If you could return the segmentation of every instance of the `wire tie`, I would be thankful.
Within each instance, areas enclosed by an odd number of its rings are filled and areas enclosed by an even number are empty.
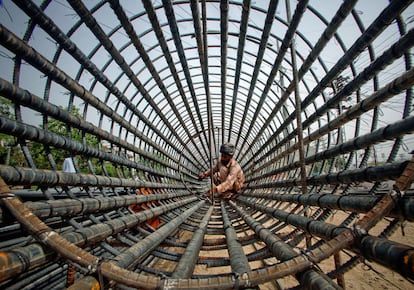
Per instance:
[[[352,233],[354,237],[354,238],[358,239],[363,236],[367,234],[366,230],[360,227],[362,226],[358,225],[353,225],[352,229]]]
[[[0,199],[11,198],[12,198],[16,197],[16,195],[12,193],[8,192],[4,193],[0,193]]]
[[[7,252],[15,254],[19,259],[23,265],[22,270],[21,268],[21,273],[24,273],[29,269],[30,265],[30,258],[25,254],[19,251],[12,249]]]
[[[240,289],[240,279],[239,281],[240,274],[236,272],[231,273],[233,274],[234,282],[234,289]]]
[[[301,253],[306,257],[306,259],[312,263],[313,267],[317,269],[318,271],[323,272],[322,270],[314,259],[310,256],[308,251],[304,249],[301,249]]]
[[[99,257],[96,264],[96,269],[98,276],[100,287],[102,289],[104,289],[104,282],[102,273],[101,268],[101,266],[104,261],[105,260],[101,257]]]

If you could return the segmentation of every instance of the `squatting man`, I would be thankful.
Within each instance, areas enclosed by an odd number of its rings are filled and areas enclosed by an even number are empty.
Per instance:
[[[235,146],[230,143],[226,143],[220,146],[220,151],[221,155],[219,160],[213,168],[213,188],[208,191],[207,194],[210,198],[214,195],[214,197],[220,197],[224,199],[229,199],[233,197],[239,193],[243,187],[245,177],[241,167],[237,161],[233,157],[235,150]],[[199,178],[202,179],[207,177],[211,175],[211,171],[210,169],[206,171],[199,174]]]

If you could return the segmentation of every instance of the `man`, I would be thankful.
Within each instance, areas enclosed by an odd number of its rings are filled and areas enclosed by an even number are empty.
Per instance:
[[[230,143],[226,143],[221,146],[220,150],[221,156],[219,161],[213,168],[213,189],[208,192],[208,194],[210,197],[214,194],[215,197],[220,197],[228,199],[239,193],[243,186],[245,179],[245,177],[241,167],[235,159],[233,159],[233,155],[235,151],[235,146]],[[210,176],[211,172],[209,168],[209,170],[199,174],[200,179]]]

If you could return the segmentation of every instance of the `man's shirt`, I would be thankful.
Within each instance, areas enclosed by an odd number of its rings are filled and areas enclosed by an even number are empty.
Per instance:
[[[232,158],[227,165],[223,165],[220,160],[214,167],[212,172],[216,173],[217,172],[219,176],[217,176],[219,184],[216,186],[218,192],[222,193],[228,191],[232,191],[239,192],[243,186],[245,179],[245,177],[241,167],[236,160]],[[204,174],[208,175],[210,171],[209,170]]]

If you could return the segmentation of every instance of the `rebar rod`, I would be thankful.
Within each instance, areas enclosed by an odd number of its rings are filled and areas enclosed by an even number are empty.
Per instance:
[[[312,155],[305,158],[305,164],[311,164],[320,161],[325,160],[360,149],[366,148],[375,144],[399,137],[414,131],[414,117],[411,116],[371,132],[360,136],[332,147],[329,149]],[[281,172],[298,168],[299,164],[295,162],[276,169],[257,177],[249,178],[248,181],[254,181],[277,174]],[[258,167],[259,170],[262,167]],[[262,165],[266,166],[267,164]]]
[[[356,239],[352,249],[358,252],[362,255],[400,273],[403,276],[413,280],[414,274],[414,268],[411,267],[414,263],[414,248],[407,245],[400,244],[386,239],[374,237],[368,234],[366,229],[361,230],[357,225],[355,230]],[[316,220],[275,209],[260,205],[251,201],[240,199],[244,204],[262,211],[303,231],[320,237],[326,240],[329,240],[345,231],[352,231],[352,229],[337,226]],[[393,204],[388,203],[388,209],[381,205],[382,200],[377,204],[384,209],[384,215],[392,209]],[[371,223],[370,227],[374,226]]]
[[[151,1],[144,0],[143,3],[146,10],[148,14],[149,19],[156,34],[162,50],[163,50],[163,54],[167,61],[170,70],[174,79],[175,83],[185,105],[187,112],[188,112],[194,127],[197,128],[198,126],[194,117],[192,113],[192,110],[188,101],[182,84],[178,76],[177,70],[175,66],[170,52],[163,32],[156,14],[152,5]],[[204,132],[204,128],[201,117],[200,112],[198,107],[196,105],[196,111],[198,118],[199,126],[201,127],[201,131]],[[194,90],[190,90],[193,100],[197,100],[194,94]],[[205,152],[207,152],[205,146],[205,141],[202,144]]]
[[[245,108],[243,112],[243,115],[240,122],[240,129],[236,136],[236,140],[235,144],[239,144],[240,137],[242,136],[242,131],[246,123],[246,118],[249,110],[252,97],[259,73],[259,69],[262,64],[263,58],[265,51],[266,46],[268,45],[268,41],[270,33],[274,20],[276,14],[276,10],[279,2],[278,0],[271,0],[268,7],[265,22],[260,41],[254,66],[254,70],[252,74],[252,79],[250,83],[249,91],[247,97]],[[303,3],[307,1],[299,1]]]
[[[117,0],[90,2],[82,0],[52,1],[15,0],[0,6],[0,269],[0,288],[10,289],[31,288],[58,289],[65,287],[69,266],[77,276],[72,288],[89,287],[132,289],[259,289],[276,280],[277,287],[290,289],[336,287],[334,279],[342,277],[349,288],[356,264],[365,259],[382,266],[373,275],[393,274],[383,284],[409,288],[413,279],[414,252],[407,234],[414,220],[412,154],[414,118],[410,116],[414,79],[411,50],[414,44],[411,12],[414,0],[380,1],[371,9],[361,0],[345,0],[321,8],[312,0],[297,1],[295,11],[281,9],[281,1],[219,0],[142,1],[134,4]],[[220,143],[232,142],[237,148],[234,158],[240,163],[247,178],[242,191],[229,201],[214,200],[210,205],[203,195],[208,188],[208,182],[198,180],[198,175],[217,162]],[[74,154],[76,173],[63,172],[66,154]],[[350,257],[343,264],[336,260],[343,252]],[[306,181],[306,194],[298,194]],[[117,263],[113,257],[130,259]],[[394,233],[401,224],[402,235]]]
[[[68,0],[69,3],[76,12],[84,22],[90,29],[94,34],[100,42],[111,55],[114,61],[118,64],[140,92],[145,99],[157,113],[160,116],[164,123],[170,130],[177,140],[181,145],[185,146],[185,142],[176,134],[173,127],[162,111],[154,101],[148,93],[148,92],[139,80],[125,60],[113,44],[111,40],[107,36],[85,5],[81,1],[75,0]],[[127,98],[122,101],[133,111],[137,111],[135,106]]]
[[[396,163],[379,166],[372,166],[360,169],[346,170],[336,173],[324,174],[311,177],[308,177],[306,181],[308,185],[335,184],[347,184],[355,182],[363,182],[394,180],[398,178],[401,174],[408,163],[408,160],[400,163]],[[294,186],[301,186],[301,181],[300,177],[295,179],[264,183],[257,185],[253,184],[245,187],[251,189],[278,188]]]
[[[355,213],[364,213],[369,211],[383,196],[370,196],[364,195],[360,196],[346,195],[320,194],[274,194],[262,192],[255,192],[253,193],[244,194],[247,197],[252,197],[271,200],[276,200],[292,204],[297,204],[307,206],[316,206],[320,208],[325,208],[337,210],[348,211]],[[401,218],[405,220],[412,221],[414,220],[414,200],[412,196],[403,196],[396,201],[396,207],[391,211],[389,215],[396,218]]]
[[[176,47],[179,58],[188,87],[198,116],[200,125],[202,130],[202,132],[206,132],[206,127],[204,124],[200,109],[199,101],[196,96],[191,74],[190,75],[189,65],[187,59],[185,55],[185,51],[180,35],[176,19],[171,1],[163,0],[163,3],[168,22],[174,41],[175,47]],[[144,3],[150,1],[144,0]],[[205,140],[207,140],[207,136],[205,135]]]
[[[180,184],[164,183],[147,181],[113,177],[76,173],[71,173],[42,169],[33,169],[0,165],[0,174],[7,183],[11,185],[20,184],[26,185],[30,184],[37,185],[43,185],[52,187],[55,186],[94,186],[113,187],[142,188],[165,189],[185,189],[185,186]]]
[[[213,211],[213,207],[211,205],[207,212],[202,220],[199,225],[199,228],[194,232],[190,242],[188,244],[185,251],[174,269],[173,274],[172,272],[171,278],[180,279],[187,278],[191,278],[196,264],[199,257],[199,252],[202,246],[204,239],[204,235],[205,235],[209,220]]]
[[[299,89],[299,78],[297,64],[296,42],[295,37],[293,37],[290,44],[291,58],[293,78],[294,89],[294,93],[296,117],[297,136],[298,142],[298,151],[300,168],[301,184],[302,193],[307,194],[306,176],[307,176],[306,172],[305,161],[304,144],[303,139],[304,139],[302,123],[302,115],[301,99]],[[305,13],[308,1],[302,1],[295,11],[295,15],[298,12],[302,14]],[[293,20],[291,18],[290,4],[289,1],[285,1],[286,6],[287,20],[290,24]],[[296,21],[299,23],[299,20]]]
[[[175,119],[179,121],[180,125],[186,133],[189,137],[191,134],[188,127],[187,127],[171,97],[160,77],[154,65],[151,61],[142,43],[137,35],[134,30],[133,27],[118,0],[110,0],[110,4],[121,24],[128,35],[137,51],[140,55],[151,74],[153,78],[156,82],[175,115]],[[198,151],[199,149],[194,142],[194,146]]]
[[[95,225],[86,228],[78,229],[69,233],[63,234],[62,238],[74,245],[84,247],[88,245],[92,245],[104,240],[108,237],[129,229],[154,217],[158,216],[171,210],[197,200],[194,196],[193,198],[143,211],[138,213]],[[2,262],[1,280],[11,277],[44,263],[52,260],[56,257],[56,253],[48,248],[44,248],[39,244],[35,243],[27,246],[9,251],[2,252],[1,257],[6,257]],[[24,206],[29,212],[30,210],[28,207]],[[25,257],[23,260],[21,257]]]
[[[250,227],[260,238],[264,242],[265,242],[268,248],[276,258],[282,261],[290,260],[298,255],[293,249],[282,240],[273,234],[260,223],[259,223],[233,202],[230,202],[230,204]],[[307,289],[313,289],[315,286],[315,289],[340,289],[333,281],[329,279],[324,275],[315,269],[310,269],[302,272],[297,273],[296,276],[301,285]]]
[[[187,218],[204,205],[204,201],[200,201],[195,205],[191,208],[187,210],[173,220],[145,238],[116,257],[114,259],[116,260],[116,264],[123,268],[132,268],[136,265],[161,243],[161,242],[178,228],[180,224],[184,222]]]
[[[232,104],[230,112],[228,135],[228,143],[232,140],[234,117],[237,101],[237,97],[239,89],[241,71],[243,56],[245,50],[247,30],[250,10],[251,0],[243,0],[240,30],[238,38],[237,52],[236,63],[235,80],[233,85]]]
[[[361,36],[354,44],[335,65],[330,71],[318,84],[306,98],[302,103],[302,108],[306,108],[309,104],[311,100],[313,100],[323,87],[333,80],[334,77],[361,52],[363,48],[367,46],[380,32],[386,28],[387,24],[393,20],[396,16],[400,12],[408,5],[410,1],[395,1],[392,6],[388,6],[381,14]],[[267,127],[271,118],[273,117],[279,109],[277,106],[272,112],[266,123],[259,132],[255,141],[257,141]],[[256,151],[261,153],[261,150]],[[248,160],[255,160],[252,158]],[[270,142],[271,138],[267,141]]]
[[[141,195],[127,196],[101,197],[72,199],[65,199],[53,200],[42,202],[43,201],[35,202],[26,202],[25,205],[36,215],[40,218],[45,218],[59,216],[63,216],[68,217],[92,213],[98,213],[123,207],[149,202],[188,196],[189,194],[186,192],[183,194],[176,193],[164,194]],[[5,215],[0,220],[8,220],[7,212],[4,212]]]
[[[304,144],[309,144],[311,141],[316,140],[330,131],[337,128],[353,119],[354,119],[388,99],[409,88],[413,85],[414,81],[414,69],[411,69],[395,79],[391,82],[365,99],[361,102],[353,106],[336,118],[324,126],[322,126],[316,131],[312,133],[304,139]],[[297,148],[298,144],[297,143],[281,154],[283,156],[289,152],[291,152]],[[272,162],[278,161],[279,157],[277,159],[273,159]],[[362,108],[362,104],[364,105]]]
[[[116,155],[102,151],[97,148],[78,142],[58,134],[33,126],[15,121],[0,115],[0,132],[6,132],[17,137],[24,138],[28,140],[40,142],[59,148],[65,149],[76,154],[83,154],[87,156],[94,157],[124,165],[128,167],[149,172],[155,175],[165,176],[173,179],[180,180],[176,175],[163,173],[154,169],[135,162],[119,155]]]
[[[229,218],[223,200],[220,205],[222,214],[223,222],[223,226],[225,233],[227,245],[227,249],[229,253],[229,256],[232,272],[238,275],[250,271],[250,267],[245,253],[244,252],[243,248],[239,243],[236,231],[235,231]]]
[[[121,139],[110,134],[106,131],[96,127],[82,119],[61,108],[42,99],[26,90],[20,88],[5,80],[0,78],[0,92],[2,96],[33,109],[43,113],[46,113],[50,116],[65,123],[70,124],[72,127],[77,128],[101,138],[128,150],[135,152],[144,157],[159,163],[166,167],[168,167],[177,170],[176,166],[172,166],[164,161],[154,158],[154,156],[145,151],[140,149]]]
[[[107,116],[125,128],[144,139],[149,143],[153,142],[149,139],[117,113],[111,108],[100,100],[90,92],[88,91],[82,86],[72,79],[65,73],[44,57],[32,48],[22,41],[16,36],[2,25],[0,25],[0,43],[15,53],[41,71],[73,93],[92,105],[103,114]],[[178,152],[179,150],[166,136],[164,141]],[[143,115],[131,105],[130,106],[136,115]],[[161,132],[158,136],[162,136]],[[143,116],[142,119],[146,119]]]

